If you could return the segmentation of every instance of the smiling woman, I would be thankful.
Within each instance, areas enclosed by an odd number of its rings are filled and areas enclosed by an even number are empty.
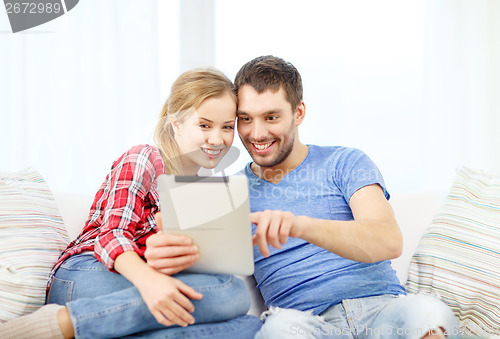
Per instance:
[[[227,152],[233,141],[234,135],[236,104],[234,95],[228,94],[224,94],[221,96],[206,99],[195,111],[182,120],[179,120],[174,117],[171,122],[175,133],[175,140],[179,146],[180,156],[180,160],[185,175],[196,175],[200,166],[206,168],[214,168],[220,160]]]
[[[163,108],[155,133],[157,146],[138,145],[131,148],[114,161],[108,175],[95,196],[87,221],[79,236],[71,242],[55,264],[49,279],[47,299],[49,304],[32,314],[19,318],[0,326],[0,333],[7,333],[12,337],[45,337],[40,331],[49,328],[69,338],[76,336],[89,337],[121,337],[138,333],[154,336],[177,336],[181,333],[198,338],[214,338],[227,337],[252,338],[261,325],[258,318],[246,315],[250,306],[250,295],[243,281],[231,275],[189,274],[181,271],[192,266],[200,257],[190,238],[166,234],[163,250],[176,252],[167,272],[147,264],[145,256],[149,237],[159,232],[155,217],[160,208],[157,179],[160,174],[195,175],[201,167],[214,168],[228,151],[233,139],[236,114],[236,98],[232,82],[217,69],[207,68],[184,72],[173,84],[170,96]]]
[[[186,72],[176,80],[172,86],[170,97],[163,106],[160,121],[157,125],[155,132],[155,141],[159,148],[165,164],[166,174],[178,174],[195,175],[201,167],[213,169],[228,150],[233,140],[236,115],[236,97],[233,84],[225,75],[214,69],[198,69]],[[207,160],[208,153],[213,153]],[[220,153],[220,157],[213,156]]]

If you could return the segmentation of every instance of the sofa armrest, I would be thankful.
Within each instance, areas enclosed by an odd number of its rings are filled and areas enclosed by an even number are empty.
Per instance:
[[[261,313],[267,310],[267,308],[264,303],[262,296],[256,285],[256,281],[253,275],[251,276],[238,276],[244,280],[250,293],[251,301],[251,306],[248,314],[253,315],[260,318]]]
[[[430,225],[434,217],[446,196],[446,193],[443,192],[439,193],[419,193],[397,196],[393,196],[390,201],[391,205],[393,209],[399,226],[403,235],[403,252],[399,258],[392,260],[392,265],[396,272],[400,282],[404,285],[407,279],[410,262],[413,255],[422,235]]]
[[[53,192],[55,200],[68,232],[69,238],[71,240],[75,239],[81,231],[89,215],[91,205],[93,201],[93,197],[90,195],[79,194],[63,192]]]

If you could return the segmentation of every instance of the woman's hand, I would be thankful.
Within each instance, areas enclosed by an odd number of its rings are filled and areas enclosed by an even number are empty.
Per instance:
[[[172,234],[166,234],[162,233],[162,227],[161,214],[157,213],[155,217],[157,225],[160,230],[159,232],[150,236],[146,241],[146,250],[144,255],[148,264],[156,270],[165,274],[172,275],[177,273],[192,266],[199,258],[198,248],[193,244],[191,239],[185,236]]]
[[[197,292],[192,288],[179,280],[159,272],[146,264],[135,251],[127,251],[116,257],[114,269],[121,274],[136,286],[140,293],[149,310],[158,322],[167,326],[174,324],[181,326],[185,326],[194,323],[194,318],[190,313],[194,311],[194,307],[189,298],[194,299],[202,299],[202,294]]]
[[[189,298],[194,299],[202,299],[202,294],[197,292],[192,288],[179,280],[164,274],[151,270],[152,274],[148,274],[144,278],[137,286],[149,310],[158,322],[166,326],[170,326],[176,324],[183,327],[194,323],[195,319],[190,313],[194,312],[194,307]]]

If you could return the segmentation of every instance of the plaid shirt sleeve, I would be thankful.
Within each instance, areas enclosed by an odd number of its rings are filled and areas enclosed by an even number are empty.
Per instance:
[[[145,198],[155,180],[159,164],[150,147],[145,146],[133,148],[126,153],[113,164],[112,171],[105,189],[108,197],[103,212],[103,221],[99,235],[95,238],[94,251],[97,259],[101,261],[108,269],[113,270],[116,258],[121,254],[127,251],[134,251],[141,255],[143,255],[134,240],[136,230],[141,227],[139,223],[144,212]]]

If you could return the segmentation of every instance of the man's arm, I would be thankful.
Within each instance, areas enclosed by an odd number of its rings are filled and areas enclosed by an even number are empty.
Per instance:
[[[257,245],[264,256],[269,256],[268,244],[279,249],[287,240],[289,236],[300,238],[313,244],[326,249],[345,258],[362,262],[375,262],[399,257],[402,251],[402,235],[391,207],[387,201],[380,186],[373,184],[360,189],[351,196],[349,204],[353,214],[354,220],[350,221],[326,220],[313,218],[305,216],[296,216],[289,212],[267,210],[263,212],[256,212],[251,214],[251,221],[258,226],[254,238],[254,245]]]

